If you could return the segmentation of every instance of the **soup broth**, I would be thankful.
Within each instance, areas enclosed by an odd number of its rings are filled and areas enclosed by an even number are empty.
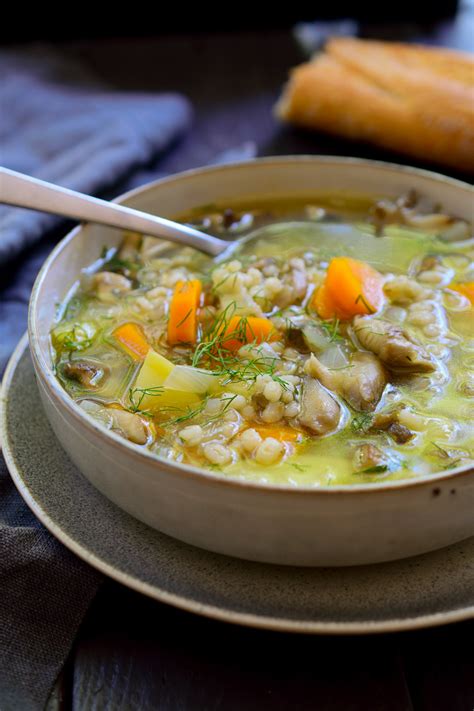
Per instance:
[[[57,376],[70,396],[94,419],[155,455],[242,479],[295,486],[370,484],[381,481],[412,478],[470,463],[474,454],[474,272],[471,227],[464,221],[447,215],[421,197],[408,193],[395,201],[339,194],[226,206],[208,205],[178,219],[230,241],[258,230],[256,237],[239,245],[225,262],[213,259],[190,248],[178,248],[163,240],[127,232],[119,249],[104,248],[102,258],[83,272],[68,300],[62,305],[50,337]]]

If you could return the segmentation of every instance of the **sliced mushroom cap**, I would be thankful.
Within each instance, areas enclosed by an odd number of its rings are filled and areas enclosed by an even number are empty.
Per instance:
[[[301,395],[301,403],[300,414],[298,419],[300,424],[308,429],[313,433],[319,436],[323,436],[336,431],[340,423],[342,417],[342,413],[340,405],[318,381],[311,377],[307,376],[303,380]]]
[[[126,232],[119,252],[119,258],[122,260],[136,261],[138,256],[139,249],[142,241],[142,235],[134,232]]]
[[[95,291],[99,299],[103,301],[114,301],[114,294],[120,294],[130,290],[132,285],[131,281],[123,275],[112,272],[103,271],[94,275],[91,280],[90,285],[91,290]]]
[[[66,377],[79,383],[88,389],[97,388],[102,382],[107,373],[105,368],[89,361],[83,360],[75,360],[65,363],[62,369],[63,373]]]
[[[414,433],[406,426],[399,422],[399,410],[393,410],[386,413],[378,413],[372,422],[371,431],[383,431],[387,432],[397,444],[404,444],[409,441],[414,437]]]
[[[406,333],[396,326],[385,320],[368,316],[355,316],[353,323],[354,331],[362,347],[374,353],[390,370],[414,373],[435,371],[435,365],[431,357],[425,349],[411,341]]]
[[[355,471],[362,471],[372,467],[377,467],[388,463],[388,459],[384,453],[376,446],[370,443],[365,443],[357,446],[354,452],[354,457],[353,459]]]
[[[381,397],[388,379],[385,369],[378,358],[371,353],[357,352],[352,356],[350,364],[344,368],[331,370],[325,366],[312,354],[305,365],[305,371],[310,375],[318,379],[324,386],[340,395],[355,409],[361,411],[370,411],[375,409]]]
[[[112,417],[112,428],[118,430],[127,439],[134,443],[140,444],[144,444],[147,442],[148,436],[146,427],[141,417],[136,413],[127,412],[127,411],[116,408],[108,408],[107,412]]]

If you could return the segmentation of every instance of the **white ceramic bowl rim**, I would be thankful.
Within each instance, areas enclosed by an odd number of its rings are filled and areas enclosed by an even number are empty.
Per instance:
[[[31,353],[54,395],[82,425],[102,436],[111,439],[120,448],[125,448],[135,455],[169,467],[186,477],[190,476],[208,480],[215,484],[253,489],[262,493],[270,491],[300,495],[357,494],[405,488],[432,483],[434,485],[472,472],[470,465],[459,466],[448,471],[424,475],[411,479],[360,484],[325,486],[295,486],[243,480],[233,476],[226,476],[192,466],[169,460],[130,442],[119,435],[102,427],[84,412],[66,392],[60,384],[50,365],[44,358],[35,335],[35,319],[37,298],[43,282],[47,280],[50,267],[57,257],[82,230],[84,223],[75,227],[56,245],[43,264],[34,284],[30,300],[28,320],[28,330]],[[294,162],[334,163],[355,165],[361,168],[376,168],[380,170],[397,171],[411,175],[422,176],[457,187],[474,190],[468,183],[431,171],[382,161],[336,156],[303,155],[295,156],[271,157],[207,167],[196,168],[155,180],[126,192],[115,198],[113,202],[123,203],[144,191],[164,183],[181,182],[198,174],[247,168],[256,163],[284,164]]]

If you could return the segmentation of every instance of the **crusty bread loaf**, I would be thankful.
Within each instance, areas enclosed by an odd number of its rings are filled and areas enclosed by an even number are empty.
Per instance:
[[[318,54],[309,62],[294,69],[276,108],[277,116],[286,121],[355,139],[363,140],[415,156],[451,166],[458,169],[474,172],[474,61],[471,56],[460,52],[429,47],[343,38],[334,38],[327,43],[324,52]]]

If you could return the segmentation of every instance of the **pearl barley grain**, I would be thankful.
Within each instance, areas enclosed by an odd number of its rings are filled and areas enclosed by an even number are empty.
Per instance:
[[[260,434],[253,428],[249,428],[243,432],[240,438],[241,444],[245,451],[249,452],[253,452],[256,448],[262,441]]]
[[[258,447],[256,451],[255,458],[259,464],[268,465],[272,464],[278,460],[284,454],[284,445],[273,437],[267,437]]]
[[[270,402],[277,402],[280,400],[282,393],[282,389],[279,383],[274,381],[271,381],[265,385],[263,392],[264,397]]]
[[[229,463],[232,458],[232,454],[230,450],[225,446],[221,444],[212,442],[207,444],[203,448],[204,454],[207,459],[212,463],[218,465],[224,465]]]
[[[278,402],[276,403],[269,403],[265,408],[261,414],[261,419],[266,423],[274,423],[279,421],[283,416],[284,411],[284,407],[283,403]]]
[[[203,434],[202,429],[199,425],[192,425],[184,428],[180,431],[179,435],[181,439],[185,444],[190,446],[194,446],[200,443],[202,439]]]

